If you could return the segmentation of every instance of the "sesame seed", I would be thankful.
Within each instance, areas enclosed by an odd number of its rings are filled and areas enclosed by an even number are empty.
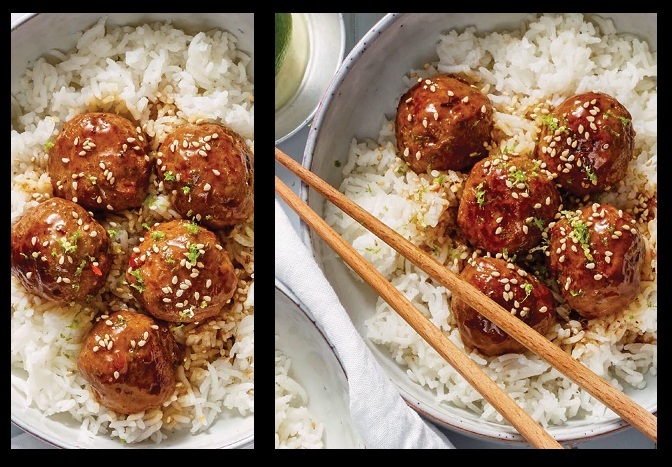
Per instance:
[[[469,100],[469,96],[465,96],[462,100],[462,102],[467,103]]]
[[[595,280],[599,280],[603,277],[602,274],[595,274],[594,277]]]
[[[211,189],[211,185],[208,183],[206,183],[203,188],[205,192],[206,191],[209,191]]]

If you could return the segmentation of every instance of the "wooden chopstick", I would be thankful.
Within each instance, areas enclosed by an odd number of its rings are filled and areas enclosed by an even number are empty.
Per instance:
[[[657,444],[657,417],[648,411],[537,332],[515,317],[475,287],[467,282],[377,219],[337,190],[285,154],[276,147],[276,160],[291,171],[327,199],[436,280],[504,331],[589,393]]]
[[[537,448],[563,449],[561,445],[510,398],[510,396],[485,374],[481,368],[470,358],[459,350],[442,332],[439,328],[430,321],[404,296],[369,263],[334,231],[331,227],[304,203],[276,176],[275,189],[282,198],[309,226],[315,230],[336,253],[356,272],[426,341],[487,400],[506,418],[531,445]]]

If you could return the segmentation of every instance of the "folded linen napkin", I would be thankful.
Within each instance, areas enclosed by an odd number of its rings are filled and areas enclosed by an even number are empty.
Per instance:
[[[367,448],[379,449],[418,448],[454,448],[453,444],[433,425],[424,420],[403,401],[396,387],[384,372],[358,333],[334,291],[306,246],[300,239],[284,210],[276,198],[275,205],[275,276],[288,287],[307,308],[322,328],[326,337],[334,347],[348,377],[351,417]]]

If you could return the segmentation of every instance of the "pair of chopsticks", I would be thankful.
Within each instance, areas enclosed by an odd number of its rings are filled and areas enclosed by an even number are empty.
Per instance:
[[[276,160],[323,196],[459,297],[485,317],[592,395],[657,444],[657,418],[652,414],[514,316],[475,287],[431,257],[334,188],[275,147]],[[290,207],[429,344],[485,398],[533,446],[539,448],[563,448],[554,438],[513,401],[510,396],[488,377],[473,360],[457,348],[446,336],[404,297],[401,293],[343,239],[318,215],[303,202],[276,176],[275,190]]]

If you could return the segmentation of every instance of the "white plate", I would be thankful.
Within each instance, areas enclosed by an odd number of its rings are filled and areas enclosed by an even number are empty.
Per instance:
[[[296,298],[286,287],[276,280],[275,301],[275,334],[279,336],[275,347],[292,360],[290,376],[305,389],[308,395],[307,409],[324,425],[325,448],[364,448],[363,444],[353,425],[350,417],[347,378],[341,364],[327,340]]]
[[[303,165],[335,187],[340,186],[343,176],[341,170],[334,167],[345,165],[352,138],[362,141],[366,138],[377,139],[383,115],[392,116],[397,109],[390,105],[394,100],[391,96],[400,96],[405,88],[402,77],[411,69],[436,59],[435,43],[439,33],[453,28],[462,29],[477,22],[485,30],[516,28],[523,15],[514,13],[504,14],[484,14],[476,18],[473,14],[458,13],[454,14],[389,14],[369,31],[346,58],[324,98],[311,128],[304,154]],[[378,347],[367,338],[366,320],[373,316],[377,297],[366,284],[354,278],[352,272],[318,236],[302,222],[301,229],[304,240],[311,248],[317,261],[348,312],[356,328],[380,363],[396,384],[407,403],[433,422],[481,439],[518,443],[527,443],[511,426],[483,421],[473,412],[444,404],[438,405],[432,392],[410,381],[405,368],[397,364],[386,349]],[[629,425],[618,416],[595,421],[572,421],[563,426],[550,427],[549,431],[558,441],[572,443],[617,431]],[[600,14],[613,19],[617,30],[636,33],[649,41],[652,50],[656,51],[656,14]],[[647,387],[639,391],[627,386],[626,394],[650,412],[657,412],[657,377],[647,374]],[[316,191],[301,184],[301,197],[316,213],[323,213],[325,201]]]
[[[254,446],[254,415],[245,416],[219,417],[208,430],[193,437],[188,431],[172,436],[158,444],[151,442],[121,444],[119,440],[102,435],[91,438],[79,429],[80,425],[68,413],[45,418],[39,410],[26,406],[26,400],[23,394],[15,388],[14,379],[25,379],[25,374],[12,366],[11,409],[11,420],[15,425],[48,443],[61,448],[121,448],[127,449],[150,448],[239,448]],[[76,45],[74,34],[95,24],[102,15],[98,13],[74,13],[70,14],[26,14],[12,24],[11,40],[12,44],[11,57],[12,91],[18,86],[18,79],[30,63],[51,48],[70,50]],[[254,14],[209,14],[197,13],[181,14],[151,13],[110,13],[107,24],[139,24],[149,21],[173,20],[173,25],[194,33],[200,29],[223,28],[237,35],[239,40],[238,47],[253,57],[254,45]],[[254,76],[254,59],[248,66],[248,74]]]
[[[305,27],[305,32],[309,46],[308,59],[305,72],[296,92],[275,112],[275,141],[276,145],[292,136],[307,124],[313,117],[320,101],[328,87],[343,59],[345,48],[345,27],[342,13],[293,13],[294,28],[299,31]]]

